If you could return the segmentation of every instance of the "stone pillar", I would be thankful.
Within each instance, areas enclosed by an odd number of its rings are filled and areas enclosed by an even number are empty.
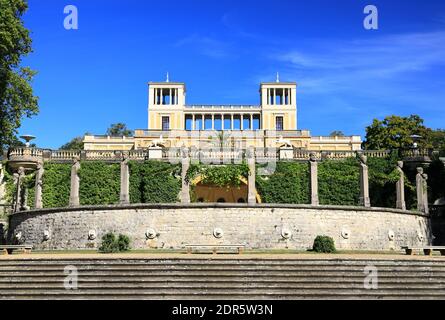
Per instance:
[[[181,176],[182,184],[180,196],[181,203],[187,204],[190,203],[190,186],[189,182],[186,181],[186,175],[190,165],[190,161],[189,152],[188,148],[184,148],[182,151],[182,165]]]
[[[418,211],[428,214],[429,212],[428,201],[427,186],[427,182],[428,176],[424,172],[423,168],[418,166],[417,171],[416,179],[417,201],[417,207]]]
[[[129,192],[130,184],[130,175],[129,170],[128,161],[129,160],[124,157],[120,164],[120,204],[124,205],[130,203],[130,196]]]
[[[249,173],[248,180],[248,205],[252,205],[256,204],[256,183],[255,178],[256,174],[255,159],[254,148],[250,147],[247,152],[248,160]]]
[[[225,130],[224,123],[224,116],[226,115],[222,114],[221,115],[221,122],[222,120],[221,125],[221,129],[224,130]]]
[[[396,183],[396,207],[397,209],[406,210],[405,196],[404,185],[403,161],[399,161],[397,162],[397,166],[396,168],[400,175],[399,179]]]
[[[43,208],[42,195],[42,191],[43,181],[42,181],[44,173],[43,163],[38,163],[36,172],[35,177],[35,190],[34,205],[35,209],[39,209]]]
[[[22,207],[22,194],[23,196],[22,187],[22,182],[25,172],[24,168],[23,167],[19,167],[17,172],[13,174],[15,187],[15,194],[13,206],[13,211],[16,212],[20,211]]]
[[[311,153],[310,156],[310,162],[309,160],[310,168],[310,180],[311,200],[311,205],[319,205],[318,188],[318,164],[315,155],[315,153]]]
[[[69,206],[71,207],[80,205],[79,193],[80,179],[78,175],[78,172],[80,168],[80,162],[78,157],[74,157],[73,160],[73,164],[71,170],[71,180],[70,191]]]
[[[370,207],[369,186],[369,179],[367,161],[367,157],[363,155],[359,154],[360,164],[360,205],[367,207]]]

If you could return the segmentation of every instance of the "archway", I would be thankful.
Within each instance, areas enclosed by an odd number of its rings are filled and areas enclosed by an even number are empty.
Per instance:
[[[225,203],[248,203],[248,183],[247,179],[241,176],[239,178],[240,182],[241,182],[239,186],[235,186],[221,187],[216,185],[204,184],[202,182],[203,179],[202,176],[197,176],[191,183],[192,189],[195,197],[192,197],[192,201],[196,202]],[[256,202],[261,204],[261,198],[259,194],[255,191]]]

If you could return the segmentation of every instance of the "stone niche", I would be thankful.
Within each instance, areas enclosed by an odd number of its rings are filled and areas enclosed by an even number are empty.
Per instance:
[[[339,207],[299,205],[278,205],[258,204],[251,206],[244,204],[179,204],[157,205],[143,204],[145,205],[126,205],[106,207],[85,207],[19,212],[10,216],[8,239],[20,232],[27,243],[34,245],[35,249],[86,249],[99,247],[102,236],[108,231],[129,235],[133,249],[160,248],[182,249],[186,244],[244,244],[251,249],[294,249],[305,250],[311,248],[316,235],[327,235],[334,239],[337,249],[368,250],[392,250],[406,245],[417,246],[431,244],[430,218],[424,214],[391,209],[355,207]],[[51,234],[45,238],[45,230],[51,230]],[[94,228],[95,237],[90,236]],[[215,233],[216,228],[223,231]]]

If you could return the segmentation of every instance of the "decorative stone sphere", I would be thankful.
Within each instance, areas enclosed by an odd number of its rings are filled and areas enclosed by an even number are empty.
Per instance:
[[[345,239],[349,239],[350,237],[350,231],[347,229],[343,229],[341,233],[341,236]]]
[[[388,237],[390,241],[394,241],[395,237],[394,231],[393,230],[389,230],[388,233]]]
[[[95,240],[97,236],[96,231],[92,229],[93,230],[89,230],[88,235],[88,239],[91,240]]]
[[[46,241],[50,239],[50,231],[48,230],[44,230],[43,235],[43,240]]]
[[[291,238],[292,234],[292,233],[289,229],[285,228],[283,228],[281,232],[281,235],[283,239],[287,239],[286,240]]]
[[[149,239],[154,239],[157,237],[157,233],[156,230],[152,228],[148,228],[145,233],[146,238]]]
[[[213,230],[213,234],[215,238],[219,239],[223,237],[224,233],[222,229],[220,228],[216,228]]]

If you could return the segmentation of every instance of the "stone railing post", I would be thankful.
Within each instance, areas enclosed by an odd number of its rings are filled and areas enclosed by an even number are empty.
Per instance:
[[[129,170],[128,159],[124,157],[120,164],[120,204],[125,205],[130,203],[130,196],[129,192],[130,182],[130,174]]]
[[[189,152],[188,148],[183,148],[181,152],[182,153],[181,162],[182,167],[181,172],[181,180],[182,180],[180,197],[181,203],[187,204],[191,202],[190,197],[190,184],[186,179],[187,172],[190,166],[190,159]]]
[[[44,172],[43,163],[41,162],[40,161],[37,165],[35,179],[35,186],[34,205],[35,209],[39,209],[43,208],[42,195],[43,178]]]
[[[311,204],[314,205],[319,205],[318,188],[318,165],[315,153],[311,153],[309,162],[310,166],[310,180],[311,200]]]
[[[13,207],[13,212],[17,212],[21,210],[22,206],[22,193],[23,195],[22,186],[22,182],[25,172],[24,168],[23,167],[19,167],[16,173],[13,174],[14,181],[15,187],[15,193]]]
[[[403,161],[399,161],[397,162],[397,166],[396,168],[400,175],[399,179],[396,183],[396,207],[397,209],[406,210],[405,196],[404,185],[404,176],[403,165]]]
[[[250,148],[247,153],[248,159],[247,159],[249,171],[248,182],[248,205],[252,205],[256,204],[256,182],[255,178],[256,174],[255,157],[255,154],[253,148]]]
[[[73,160],[73,164],[71,170],[71,180],[70,191],[69,206],[71,207],[75,206],[79,206],[80,204],[79,194],[80,180],[78,173],[78,172],[80,168],[80,164],[79,157],[74,157]]]
[[[360,197],[359,202],[360,200],[360,205],[367,207],[371,206],[370,202],[369,191],[369,175],[367,163],[367,157],[361,154],[359,155],[360,165]]]
[[[424,172],[423,168],[418,166],[417,171],[416,180],[417,202],[417,207],[418,211],[428,214],[429,212],[428,202],[427,183],[428,176]]]

